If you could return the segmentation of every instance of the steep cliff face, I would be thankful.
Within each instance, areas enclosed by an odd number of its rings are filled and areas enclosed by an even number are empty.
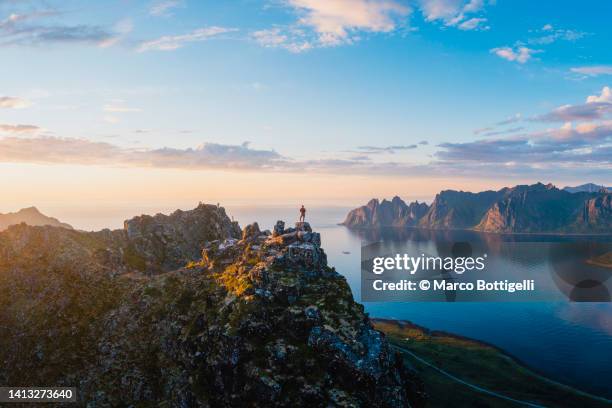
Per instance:
[[[596,197],[588,199],[584,204],[576,222],[577,227],[581,229],[608,232],[612,232],[612,194],[603,194]]]
[[[348,214],[345,220],[342,224],[352,228],[402,227],[414,226],[423,215],[427,212],[428,208],[427,204],[416,201],[408,204],[396,196],[390,201],[385,199],[381,202],[377,199],[373,199],[366,205],[353,210]]]
[[[124,227],[130,246],[129,251],[133,252],[135,259],[139,258],[143,269],[154,271],[173,270],[183,265],[188,261],[198,259],[202,248],[206,242],[221,238],[239,238],[240,230],[237,223],[230,221],[222,207],[200,204],[197,208],[187,211],[178,210],[170,215],[158,214],[154,216],[144,215],[132,218],[124,223]]]
[[[13,213],[0,214],[0,231],[1,231],[12,225],[23,223],[33,226],[45,226],[45,225],[61,227],[68,229],[72,229],[72,227],[68,224],[61,222],[55,218],[44,215],[35,207],[28,207],[30,208],[25,208]]]
[[[144,236],[125,231],[86,233],[47,227],[16,226],[0,234],[0,248],[7,248],[0,257],[0,324],[4,331],[0,339],[0,383],[20,385],[35,384],[78,386],[81,400],[93,407],[125,405],[212,406],[334,406],[399,407],[423,405],[423,390],[417,377],[390,348],[384,336],[372,326],[361,305],[355,303],[346,280],[328,265],[319,234],[304,223],[288,229],[280,221],[271,232],[261,232],[258,224],[249,225],[236,237],[237,229],[215,228],[214,239],[204,242],[198,259],[171,271],[150,275],[137,273],[117,256],[115,268],[96,260],[96,254],[120,254],[131,241]],[[159,220],[165,231],[175,231],[185,215]],[[201,228],[217,225],[217,214],[198,212]],[[150,234],[150,219],[139,217],[136,230]],[[188,234],[184,231],[165,241],[174,246],[176,237]]]
[[[495,191],[487,191],[476,193],[448,190],[439,193],[429,208],[424,204],[414,203],[407,207],[398,197],[391,202],[373,200],[366,206],[361,207],[350,212],[343,224],[350,227],[368,228],[382,226],[415,226],[426,229],[473,229],[479,231],[501,233],[612,233],[612,215],[610,211],[610,193],[603,189],[590,193],[591,188],[579,189],[571,192],[566,189],[561,190],[550,184],[537,183],[533,185],[520,185]]]
[[[487,191],[476,193],[449,190],[443,191],[437,195],[428,212],[419,222],[419,226],[425,228],[437,229],[458,228],[470,228],[477,224],[488,209],[505,193],[506,189],[498,191]]]
[[[522,232],[526,233],[549,232],[597,232],[602,230],[603,224],[595,222],[589,224],[588,217],[589,210],[584,211],[592,197],[598,193],[581,192],[573,193],[558,189],[551,184],[545,185],[539,183],[531,186],[517,186],[506,191],[503,197],[489,209],[475,228],[477,230],[489,232]],[[592,204],[593,216],[601,222],[606,213],[599,213],[601,202],[593,203]],[[580,226],[576,221],[580,214],[587,214],[585,222]]]

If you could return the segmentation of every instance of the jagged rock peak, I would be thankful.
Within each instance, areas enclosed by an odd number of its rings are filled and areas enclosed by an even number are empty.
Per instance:
[[[246,340],[248,346],[241,346],[236,365],[247,364],[254,348],[263,348],[267,359],[257,358],[256,369],[247,371],[248,383],[262,381],[254,400],[256,406],[276,405],[285,406],[289,397],[294,405],[323,406],[374,406],[396,407],[421,405],[423,396],[414,373],[402,365],[401,361],[391,350],[384,336],[373,328],[361,305],[355,303],[345,278],[328,266],[325,253],[321,247],[320,234],[312,230],[308,223],[297,223],[295,227],[284,228],[284,222],[278,220],[273,229],[274,233],[260,232],[252,224],[244,229],[251,232],[246,240],[229,240],[212,242],[204,249],[202,265],[208,275],[217,276],[234,296],[226,308],[240,307],[259,312],[242,316],[234,325],[233,335]],[[263,372],[267,373],[263,379],[255,378]],[[288,386],[298,392],[286,391]],[[290,386],[297,380],[299,387]],[[287,369],[291,370],[290,374],[283,374]],[[303,373],[304,366],[310,375]]]
[[[385,199],[380,202],[377,198],[370,200],[367,205],[355,209],[350,211],[342,225],[353,228],[403,227],[416,225],[422,216],[427,212],[428,208],[427,204],[416,201],[408,204],[398,196],[394,196],[390,201]]]
[[[217,205],[204,204],[200,203],[195,209],[186,211],[178,210],[169,215],[158,214],[154,216],[144,215],[138,216],[124,222],[124,227],[129,243],[129,247],[146,265],[147,270],[156,271],[176,269],[188,262],[197,260],[205,243],[213,240],[231,238],[237,239],[241,237],[241,231],[237,222],[231,221],[227,215],[224,208]]]

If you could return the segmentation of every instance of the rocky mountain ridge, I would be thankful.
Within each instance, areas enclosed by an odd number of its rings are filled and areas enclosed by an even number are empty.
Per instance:
[[[422,386],[414,372],[391,350],[383,334],[373,328],[361,305],[354,301],[346,280],[329,265],[318,234],[305,222],[288,229],[280,220],[271,231],[261,231],[256,223],[241,229],[230,221],[221,207],[201,205],[195,210],[154,217],[143,216],[127,221],[123,230],[88,233],[51,227],[13,226],[0,234],[0,325],[5,330],[0,339],[0,383],[19,385],[41,384],[78,387],[82,404],[92,407],[160,405],[183,407],[294,406],[399,407],[424,405]],[[194,260],[193,253],[198,245],[201,251]]]
[[[350,212],[342,224],[345,225],[358,228],[367,228],[379,226],[387,226],[400,227],[415,226],[418,222],[429,209],[428,205],[417,201],[406,204],[400,197],[394,196],[391,201],[374,199],[370,200],[367,205],[358,208]]]
[[[34,256],[41,261],[40,266],[45,268],[56,267],[61,269],[63,262],[78,262],[84,267],[98,271],[109,271],[116,275],[130,271],[142,272],[152,274],[172,270],[200,258],[201,248],[209,241],[222,238],[240,238],[240,229],[237,223],[230,221],[222,207],[202,204],[190,211],[178,210],[169,215],[158,214],[154,216],[142,215],[125,221],[123,230],[104,230],[93,232],[71,230],[49,226],[41,226],[33,227],[25,224],[13,225],[0,234],[0,262],[10,266],[29,260]]]
[[[572,192],[561,190],[550,184],[537,183],[532,185],[520,185],[495,191],[485,191],[477,193],[449,190],[439,192],[430,207],[419,203],[427,209],[419,218],[410,218],[410,222],[404,222],[405,217],[397,216],[398,212],[386,211],[387,217],[374,217],[377,200],[373,200],[365,206],[350,211],[343,224],[351,228],[370,228],[408,226],[429,229],[471,229],[484,232],[505,233],[612,233],[612,213],[610,209],[612,194],[604,190],[594,192],[582,191]],[[395,196],[396,208],[409,208],[418,203],[407,204]]]

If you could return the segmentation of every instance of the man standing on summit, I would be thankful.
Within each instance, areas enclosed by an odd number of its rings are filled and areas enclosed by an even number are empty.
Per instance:
[[[303,204],[302,203],[300,210],[300,215],[299,222],[304,222],[305,220],[305,216],[306,210]]]

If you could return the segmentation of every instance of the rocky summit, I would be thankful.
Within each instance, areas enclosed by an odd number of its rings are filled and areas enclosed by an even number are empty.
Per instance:
[[[407,204],[396,195],[391,201],[374,199],[370,200],[367,205],[359,207],[349,212],[346,218],[342,224],[352,228],[402,227],[408,227],[415,226],[422,217],[427,213],[429,208],[427,204],[416,201]]]
[[[124,230],[87,233],[51,227],[15,226],[0,234],[0,327],[0,383],[21,386],[36,384],[78,387],[81,406],[257,407],[280,406],[400,407],[423,406],[425,399],[420,380],[391,349],[384,335],[373,327],[362,306],[355,302],[345,278],[329,265],[318,234],[305,222],[288,228],[281,220],[268,231],[253,223],[240,230],[219,207],[204,206],[191,212],[177,212],[170,216],[138,217],[126,223]]]

